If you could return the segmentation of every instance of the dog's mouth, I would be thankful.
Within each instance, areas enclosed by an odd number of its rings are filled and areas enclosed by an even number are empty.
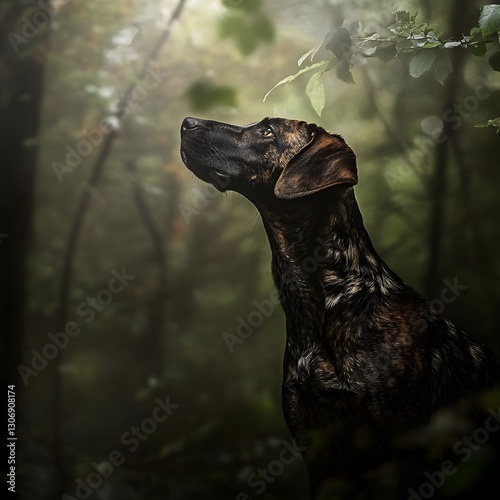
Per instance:
[[[224,191],[226,190],[230,180],[229,174],[213,168],[198,160],[195,155],[190,154],[186,151],[185,147],[181,147],[181,157],[184,163],[190,171],[194,173],[198,178],[213,185],[217,190]]]
[[[225,189],[229,183],[230,179],[230,177],[227,173],[223,173],[217,170],[210,170],[209,175],[213,181],[212,183],[216,188],[221,190],[221,191],[225,190]]]
[[[190,151],[182,143],[181,148],[181,158],[188,169],[194,173],[195,175],[205,181],[203,174],[206,173],[206,169],[203,163],[199,160],[198,155]]]
[[[185,150],[182,146],[181,148],[181,158],[185,165],[191,170],[190,163],[191,165],[191,161],[189,160]]]

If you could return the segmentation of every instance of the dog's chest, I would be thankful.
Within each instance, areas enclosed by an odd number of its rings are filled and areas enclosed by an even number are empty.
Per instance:
[[[313,347],[298,353],[294,353],[292,349],[285,356],[285,364],[284,383],[294,387],[298,390],[308,392],[318,398],[333,391],[346,391],[353,392],[353,387],[343,379],[343,378],[338,372],[334,362],[320,347]]]
[[[338,375],[334,363],[318,348],[313,348],[298,354],[287,352],[285,356],[285,366],[283,390],[283,398],[284,412],[293,432],[301,432],[311,428],[325,426],[335,420],[348,418],[356,403],[357,395]]]

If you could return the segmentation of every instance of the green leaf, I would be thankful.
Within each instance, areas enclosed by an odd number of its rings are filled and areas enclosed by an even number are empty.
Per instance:
[[[392,13],[392,14],[398,23],[402,23],[401,24],[410,22],[410,15],[409,11],[397,11]]]
[[[468,48],[472,54],[478,57],[484,57],[487,51],[487,43],[485,42],[481,42],[479,43],[470,44],[469,43]]]
[[[350,61],[345,58],[343,58],[339,63],[336,70],[336,74],[339,79],[349,84],[355,84],[354,80],[352,76],[350,65]]]
[[[490,65],[493,69],[494,71],[499,72],[500,70],[500,51],[494,53],[490,56],[488,61]]]
[[[478,23],[482,34],[485,36],[488,36],[500,32],[500,5],[492,4],[488,5],[484,5],[481,9],[481,12]]]
[[[254,33],[262,42],[266,43],[270,43],[274,41],[275,37],[275,30],[273,22],[270,19],[263,15],[257,15],[252,24],[252,28]]]
[[[290,75],[283,79],[278,82],[264,97],[263,101],[266,101],[267,97],[278,87],[282,85],[287,84],[291,82],[301,75],[307,72],[311,71],[315,69],[325,68],[325,72],[327,70],[330,62],[325,60],[306,67],[302,69],[294,75]]]
[[[408,11],[395,11],[397,12],[392,12],[393,17],[396,19],[397,23],[402,24],[400,25],[411,24],[415,24],[417,16],[418,16],[418,11],[411,13]]]
[[[354,35],[358,34],[361,30],[362,26],[360,22],[358,21],[353,21],[348,25],[346,26],[349,32],[353,35]]]
[[[314,47],[303,55],[304,56],[301,56],[297,63],[299,67],[300,67],[309,56],[312,63],[314,57],[321,47],[322,47],[323,43],[322,41],[321,43]]]
[[[409,70],[410,74],[413,78],[417,78],[424,74],[425,72],[430,71],[436,58],[436,50],[419,50],[415,55],[411,61],[409,65]]]
[[[331,51],[335,56],[339,60],[343,58],[346,53],[347,55],[350,51],[352,46],[352,41],[350,32],[344,27],[332,29],[325,39],[325,45],[326,49]]]
[[[370,57],[374,55],[377,49],[377,47],[363,47],[359,49],[359,52],[364,55],[362,56],[369,57]]]
[[[237,106],[237,100],[235,88],[215,84],[207,80],[198,80],[190,86],[186,93],[188,99],[191,107],[195,111],[204,112],[218,106],[235,107]]]
[[[377,49],[375,53],[375,56],[379,58],[384,62],[386,63],[396,57],[397,53],[396,44],[392,44],[384,47],[382,46],[377,47]]]
[[[432,66],[432,72],[435,79],[443,86],[444,82],[449,75],[449,74],[453,72],[453,66],[450,58],[446,52],[442,50],[436,50],[435,59]]]
[[[448,49],[450,49],[458,47],[462,45],[462,42],[458,41],[448,41],[450,42],[446,42],[443,46],[443,48]]]
[[[441,45],[441,42],[437,40],[432,40],[434,41],[427,41],[423,44],[423,48],[433,48],[437,47]]]
[[[406,38],[411,41],[414,47],[416,47],[423,48],[427,40],[425,36],[421,34],[417,35],[411,35],[411,34]]]
[[[246,16],[234,15],[227,15],[220,21],[219,30],[221,38],[229,38],[235,41],[241,53],[245,55],[250,54],[256,50],[258,46],[257,38],[253,32],[249,20]]]
[[[219,31],[221,38],[229,38],[235,41],[240,51],[244,55],[249,55],[258,48],[260,44],[273,42],[275,35],[274,24],[265,16],[258,14],[233,13],[235,14],[229,14],[223,17],[219,24]]]
[[[316,113],[320,116],[325,106],[325,93],[323,81],[322,77],[323,77],[324,72],[318,72],[311,77],[306,87],[306,92]]]

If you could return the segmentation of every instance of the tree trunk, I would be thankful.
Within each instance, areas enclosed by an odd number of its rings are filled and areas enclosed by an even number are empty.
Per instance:
[[[32,224],[34,179],[38,148],[38,138],[45,66],[48,45],[47,26],[29,40],[23,36],[25,42],[15,43],[21,39],[13,36],[21,36],[22,18],[29,18],[34,9],[12,1],[0,26],[0,78],[2,82],[0,104],[0,156],[2,164],[0,171],[0,326],[2,349],[1,377],[3,390],[6,384],[16,384],[16,393],[22,389],[16,367],[21,363],[22,344],[24,335],[26,260]]]
[[[442,247],[442,241],[445,216],[445,203],[447,191],[447,177],[450,160],[450,145],[460,130],[453,129],[456,123],[444,123],[443,134],[447,139],[438,143],[435,152],[433,173],[430,179],[429,193],[431,204],[428,227],[428,256],[423,285],[424,294],[431,299],[439,290],[439,285],[444,277],[439,275],[439,264]],[[453,110],[458,98],[458,92],[463,82],[463,71],[466,55],[465,50],[451,50],[450,55],[453,66],[453,72],[446,81],[443,91],[443,104],[441,117],[449,110]],[[471,27],[472,20],[477,18],[478,12],[476,2],[469,0],[456,0],[448,6],[451,12],[448,36],[460,37],[462,33],[468,33]]]

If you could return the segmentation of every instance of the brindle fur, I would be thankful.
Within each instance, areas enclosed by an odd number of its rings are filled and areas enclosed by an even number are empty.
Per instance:
[[[328,133],[320,127],[300,121],[273,118],[243,127],[187,117],[182,126],[182,158],[190,170],[222,191],[228,189],[238,191],[253,202],[261,214],[272,252],[272,273],[286,317],[287,339],[284,360],[282,401],[285,417],[292,434],[307,450],[304,454],[311,480],[311,497],[317,498],[321,489],[337,492],[335,498],[370,498],[369,485],[361,479],[396,454],[403,471],[403,498],[408,496],[407,487],[416,487],[424,480],[425,460],[410,447],[400,445],[402,437],[428,423],[439,410],[496,385],[500,379],[500,363],[493,353],[437,313],[433,306],[396,275],[377,254],[364,227],[353,189],[357,179],[355,155],[341,136]],[[352,483],[339,483],[339,478],[353,479]]]

